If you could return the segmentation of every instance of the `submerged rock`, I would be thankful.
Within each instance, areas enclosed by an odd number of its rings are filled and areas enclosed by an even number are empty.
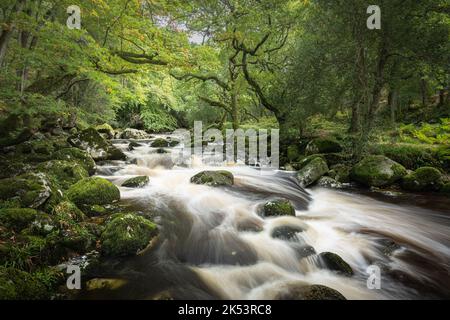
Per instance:
[[[70,136],[67,141],[73,146],[86,151],[91,155],[93,159],[97,161],[102,160],[125,160],[126,158],[125,154],[120,150],[111,144],[106,140],[93,128],[89,128],[80,132]]]
[[[343,275],[348,276],[352,276],[354,273],[352,269],[349,264],[344,261],[340,256],[334,253],[328,252],[323,252],[319,254],[319,256],[321,265],[320,266]]]
[[[91,175],[95,173],[95,162],[88,152],[77,148],[72,147],[68,148],[61,149],[55,152],[53,156],[55,159],[69,161],[74,161],[78,163],[84,167],[87,172]]]
[[[398,181],[407,174],[406,169],[400,164],[386,157],[377,155],[366,157],[353,167],[351,174],[351,179],[366,186],[372,187],[377,187],[388,186]]]
[[[149,183],[149,177],[147,176],[139,176],[137,177],[131,178],[125,181],[122,185],[124,187],[135,188],[139,188],[143,187]]]
[[[401,181],[401,185],[403,189],[410,191],[439,191],[442,187],[444,185],[441,172],[437,169],[432,167],[421,167],[415,171],[403,177]]]
[[[274,300],[346,300],[342,294],[335,290],[331,288],[321,285],[290,284],[282,287],[279,292],[274,298]]]
[[[128,145],[127,149],[129,150],[127,151],[131,151],[133,150],[137,147],[139,147],[143,145],[135,141],[131,141]]]
[[[320,177],[321,177],[329,171],[327,164],[322,158],[318,157],[313,159],[299,171],[297,173],[297,178],[299,182],[302,187],[307,187],[318,181]]]
[[[101,205],[109,204],[114,202],[120,200],[120,191],[114,184],[107,180],[99,177],[92,177],[81,180],[69,188],[67,192],[67,197],[78,206],[82,206]]]
[[[322,138],[318,138],[311,141],[308,144],[305,151],[307,156],[308,155],[323,153],[337,153],[342,151],[342,146],[333,138],[328,137],[324,137]]]
[[[302,232],[305,231],[301,228],[296,226],[280,226],[273,229],[271,235],[274,238],[284,240],[297,242],[301,240],[300,239],[297,234]]]
[[[261,215],[265,217],[278,216],[295,216],[295,209],[291,202],[289,200],[280,198],[281,199],[277,199],[266,202],[259,210]]]
[[[169,142],[166,140],[162,138],[157,138],[151,143],[151,147],[158,148],[162,148],[169,147]]]
[[[112,217],[111,221],[107,225],[101,237],[102,249],[102,253],[108,256],[120,256],[135,255],[139,251],[145,248],[149,244],[150,240],[158,234],[158,230],[155,224],[140,216],[130,213],[123,214],[118,214]]]
[[[228,171],[222,170],[217,171],[203,171],[191,177],[190,182],[197,184],[201,184],[211,186],[229,186],[233,185],[234,181],[234,177],[232,173]]]

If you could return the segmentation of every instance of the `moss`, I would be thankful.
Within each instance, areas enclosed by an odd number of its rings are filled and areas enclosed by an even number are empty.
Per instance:
[[[234,177],[232,173],[228,171],[222,170],[217,171],[203,171],[190,178],[190,182],[197,184],[202,184],[210,186],[222,186],[229,185],[227,186],[233,185],[234,181]]]
[[[65,190],[78,181],[84,178],[88,178],[88,173],[84,167],[79,164],[75,162],[71,162],[60,160],[52,160],[39,164],[36,169],[39,171],[47,174],[47,176],[51,176],[55,179],[54,181]]]
[[[176,140],[172,140],[169,142],[169,146],[172,147],[174,147],[178,145],[179,145],[180,141]]]
[[[298,160],[300,156],[300,151],[298,146],[296,145],[289,145],[287,148],[287,158],[289,162],[294,162]]]
[[[114,130],[110,124],[104,123],[104,124],[96,126],[95,129],[100,133],[106,134],[109,140],[110,139],[114,138]]]
[[[86,220],[86,218],[83,212],[73,203],[69,201],[62,201],[57,205],[53,208],[53,212],[52,213],[56,218],[57,219],[63,221],[63,220],[67,220],[79,222]]]
[[[13,268],[0,267],[0,300],[27,300],[50,299],[50,293],[46,285],[41,281],[39,277],[33,276],[32,274]]]
[[[321,157],[318,157],[313,159],[297,173],[297,178],[299,182],[302,187],[307,187],[311,185],[317,181],[325,174],[329,171],[327,164]]]
[[[120,200],[120,191],[114,184],[107,180],[102,178],[96,177],[90,177],[79,181],[71,187],[69,189],[67,192],[67,197],[78,206],[89,205],[100,205],[109,204],[115,201]]]
[[[0,220],[1,224],[13,230],[20,231],[26,228],[35,220],[38,215],[38,211],[28,208],[10,208],[8,209],[0,209]]]
[[[106,226],[105,230],[102,234],[101,238],[103,255],[112,256],[122,256],[133,255],[146,247],[151,239],[157,235],[158,230],[155,224],[144,218],[131,213],[115,215],[112,219]]]
[[[348,166],[343,164],[338,164],[334,166],[333,166],[331,170],[329,171],[328,175],[332,178],[341,183],[346,183],[350,182],[350,175],[351,167]]]
[[[334,253],[328,252],[324,252],[319,254],[319,258],[321,259],[321,266],[338,273],[347,276],[352,276],[354,273],[351,267],[338,255]]]
[[[323,156],[324,155],[315,154],[313,155],[307,156],[302,158],[300,157],[297,162],[296,162],[292,164],[295,170],[300,170],[307,165],[313,160],[317,158],[321,158],[324,160],[325,160]]]
[[[55,159],[69,161],[75,161],[84,167],[85,170],[91,175],[95,173],[95,162],[88,152],[77,148],[65,148],[55,152],[53,156]]]
[[[381,187],[390,185],[401,179],[401,178],[407,174],[406,169],[400,164],[384,156],[367,156],[357,164],[353,168],[351,172],[351,179],[364,185],[369,186]]]
[[[443,184],[442,175],[440,171],[435,168],[431,167],[421,167],[414,172],[407,175],[402,179],[401,184],[402,188],[409,191],[438,191],[442,188]]]
[[[122,185],[124,187],[135,188],[139,188],[143,187],[149,183],[149,177],[147,176],[139,176],[137,177],[131,178],[125,181]]]
[[[120,150],[111,144],[107,141],[93,128],[89,128],[80,132],[70,136],[67,140],[72,146],[88,151],[91,156],[94,160],[125,160],[126,158],[125,154]]]
[[[295,209],[291,202],[289,200],[285,199],[275,199],[264,204],[261,209],[260,211],[262,215],[266,217],[277,216],[295,216]]]
[[[0,180],[0,200],[10,200],[17,199],[20,203],[20,207],[26,207],[37,208],[42,207],[52,196],[52,200],[59,198],[61,195],[57,190],[57,189],[46,175],[42,173],[27,173],[19,176]]]
[[[157,138],[151,143],[151,147],[158,148],[170,147],[169,146],[169,142],[166,140],[162,138]]]
[[[311,141],[308,144],[305,151],[307,155],[317,154],[322,153],[335,153],[340,152],[342,151],[342,147],[334,138],[328,137],[321,137],[323,138],[318,138]]]

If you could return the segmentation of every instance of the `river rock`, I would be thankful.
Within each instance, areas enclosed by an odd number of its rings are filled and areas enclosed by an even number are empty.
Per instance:
[[[113,128],[109,124],[105,123],[104,124],[96,126],[95,128],[99,133],[104,134],[107,138],[108,139],[113,139],[115,134],[115,132]]]
[[[321,285],[290,284],[282,287],[280,291],[274,298],[274,300],[346,300],[342,294],[335,290],[331,288]]]
[[[327,164],[321,157],[318,157],[313,159],[305,166],[297,172],[297,179],[302,187],[307,187],[318,181],[320,177],[321,177],[329,171]]]
[[[344,164],[338,164],[333,166],[332,166],[330,171],[328,172],[328,176],[329,176],[337,181],[337,182],[342,183],[349,183],[350,181],[350,175],[351,167],[348,166]]]
[[[267,202],[260,207],[259,210],[260,214],[265,217],[280,216],[295,216],[295,209],[291,202],[289,200],[280,198],[279,199],[275,199]]]
[[[89,128],[80,132],[70,136],[67,141],[73,146],[83,150],[87,151],[95,161],[104,160],[125,160],[126,158],[125,154],[120,150],[111,144],[107,141],[93,128]]]
[[[342,151],[342,147],[334,138],[328,137],[324,137],[320,138],[317,138],[309,142],[305,150],[306,155],[309,155],[323,153],[337,153]]]
[[[133,150],[137,147],[139,147],[143,145],[135,141],[131,141],[128,146],[128,148],[127,146],[128,151],[132,151]]]
[[[64,148],[57,151],[53,154],[54,159],[69,161],[74,161],[78,163],[84,167],[87,171],[89,175],[94,174],[96,167],[95,162],[88,152],[77,148],[72,147],[70,148]]]
[[[127,128],[122,132],[121,137],[123,139],[147,139],[149,138],[149,134],[146,132],[145,131],[131,128]]]
[[[169,142],[166,140],[162,138],[157,138],[152,142],[150,146],[156,148],[162,148],[169,147]]]
[[[274,238],[289,241],[299,242],[300,238],[298,237],[298,233],[305,231],[301,228],[296,226],[280,226],[273,229],[271,235]]]
[[[334,253],[328,252],[323,252],[319,254],[320,264],[321,267],[337,272],[339,274],[347,276],[351,276],[354,274],[352,269],[349,264],[344,261],[340,256]]]
[[[106,226],[105,230],[102,234],[101,238],[102,250],[102,254],[109,256],[120,256],[135,255],[139,251],[145,248],[149,244],[150,240],[158,234],[158,230],[155,224],[144,218],[131,213],[113,215],[111,220]]]
[[[148,184],[149,182],[149,177],[147,176],[139,176],[137,177],[131,178],[125,181],[122,185],[123,187],[134,188],[141,188]]]
[[[384,156],[376,155],[372,155],[366,157],[354,166],[351,172],[351,179],[366,186],[372,187],[379,187],[388,186],[396,182],[406,175],[407,173],[406,169],[400,164]]]
[[[342,184],[334,179],[330,177],[326,176],[322,176],[317,182],[317,186],[323,187],[326,188],[342,188]]]
[[[120,200],[120,191],[114,184],[107,180],[99,177],[90,177],[79,181],[68,189],[67,193],[67,197],[78,206],[106,205],[116,201]]]
[[[403,189],[410,191],[417,191],[415,192],[424,191],[438,191],[442,188],[443,184],[442,174],[438,169],[431,167],[421,167],[415,171],[403,177],[401,181],[401,185]]]
[[[203,171],[191,177],[190,182],[197,184],[201,184],[211,186],[229,186],[233,185],[234,181],[234,177],[232,173],[228,171],[222,170],[217,171]]]
[[[122,287],[127,284],[127,281],[122,279],[104,278],[95,278],[86,282],[86,289],[87,291],[98,290],[116,290]]]
[[[72,162],[61,160],[51,160],[40,164],[35,169],[46,174],[50,177],[53,177],[56,183],[64,189],[66,189],[78,181],[89,176],[85,168],[76,162]]]

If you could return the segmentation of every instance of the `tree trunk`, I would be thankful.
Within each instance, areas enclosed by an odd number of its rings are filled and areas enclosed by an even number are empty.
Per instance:
[[[231,107],[232,113],[233,129],[236,130],[239,128],[240,124],[239,114],[238,101],[236,86],[236,83],[234,82],[232,83],[231,94]]]
[[[425,106],[428,104],[427,87],[427,83],[425,79],[423,77],[420,82],[420,87],[422,99],[422,105]]]
[[[397,105],[398,97],[398,93],[396,89],[391,89],[389,93],[388,100],[388,104],[390,109],[391,123],[394,125],[396,121]]]
[[[12,21],[13,17],[10,16],[3,24],[3,28],[0,37],[0,67],[1,67],[4,61],[4,59],[6,55],[8,45],[13,33],[14,29],[15,29],[15,25]],[[22,11],[24,5],[26,1],[27,0],[18,0],[14,5],[11,15],[13,15]]]
[[[360,102],[357,97],[352,105],[351,112],[351,121],[349,131],[349,133],[358,133],[360,130]]]

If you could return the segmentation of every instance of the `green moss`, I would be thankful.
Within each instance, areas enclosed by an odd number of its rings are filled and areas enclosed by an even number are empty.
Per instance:
[[[354,274],[352,268],[338,255],[334,253],[328,252],[324,252],[319,254],[319,257],[321,260],[322,265],[321,266],[338,273],[347,276],[351,276]]]
[[[302,187],[307,187],[311,185],[317,181],[325,174],[329,171],[327,164],[324,159],[320,157],[316,157],[310,161],[307,165],[297,172],[297,178],[299,182]]]
[[[103,255],[111,256],[122,256],[133,255],[147,246],[152,238],[156,236],[158,231],[156,225],[144,218],[131,213],[127,213],[123,214],[116,214],[106,226],[105,230],[102,234],[101,238]]]
[[[350,182],[350,175],[351,167],[348,166],[343,164],[338,164],[334,166],[333,166],[331,170],[328,173],[329,176],[337,181],[341,183],[346,183]]]
[[[300,157],[300,151],[298,146],[296,145],[289,145],[287,148],[287,158],[289,162],[293,162],[297,161]]]
[[[110,124],[104,123],[104,124],[96,126],[95,129],[100,133],[106,134],[109,139],[115,138],[114,137],[114,130]]]
[[[149,177],[147,176],[139,176],[137,177],[131,178],[125,181],[122,185],[124,187],[135,188],[139,188],[143,187],[149,183]]]
[[[313,140],[309,143],[308,144],[305,151],[307,155],[317,154],[322,153],[335,153],[340,152],[342,151],[342,147],[334,138],[330,137],[321,137],[323,138],[318,138]]]
[[[307,165],[313,160],[317,158],[321,158],[321,159],[325,160],[323,156],[324,155],[315,154],[313,155],[312,155],[304,157],[299,157],[298,162],[296,162],[292,164],[295,170],[300,170]]]
[[[403,177],[401,184],[402,188],[409,191],[438,191],[442,188],[443,184],[442,175],[440,171],[435,168],[431,167],[421,167],[414,172]]]
[[[57,219],[62,221],[66,220],[71,221],[81,222],[85,220],[86,218],[83,212],[73,203],[69,201],[62,201],[57,205],[53,208],[53,212],[52,213],[55,217]]]
[[[275,199],[264,204],[261,209],[260,211],[262,215],[266,217],[277,216],[295,216],[295,209],[291,202],[289,200],[285,199]]]
[[[222,170],[216,171],[203,171],[190,178],[190,182],[197,184],[202,184],[210,186],[222,186],[229,185],[227,186],[233,185],[234,181],[234,177],[232,173],[228,171]]]
[[[169,142],[166,140],[162,138],[157,138],[152,142],[151,147],[158,148],[170,147],[169,146]]]
[[[5,226],[16,231],[20,231],[28,227],[36,218],[38,214],[38,211],[28,208],[10,208],[8,209],[0,209],[0,223]]]
[[[39,164],[36,169],[39,171],[47,174],[47,176],[52,176],[55,182],[64,189],[68,189],[72,185],[78,181],[84,178],[88,178],[88,173],[85,168],[76,162],[71,162],[60,160],[52,160]]]
[[[0,267],[0,300],[27,300],[50,299],[50,293],[46,285],[41,281],[39,277],[33,276],[32,274],[13,268]]]
[[[89,154],[89,153],[83,150],[76,148],[65,148],[55,152],[53,156],[55,159],[69,161],[75,161],[82,165],[87,172],[91,175],[95,173],[95,163],[93,159]]]
[[[114,184],[107,180],[102,178],[96,177],[90,177],[79,181],[71,187],[69,189],[67,192],[67,197],[78,206],[89,205],[100,205],[109,204],[114,202],[120,200],[120,191]]]
[[[384,156],[367,156],[357,164],[353,168],[351,172],[351,179],[364,185],[369,186],[381,187],[390,185],[401,179],[401,178],[407,174],[406,169],[400,164]]]

